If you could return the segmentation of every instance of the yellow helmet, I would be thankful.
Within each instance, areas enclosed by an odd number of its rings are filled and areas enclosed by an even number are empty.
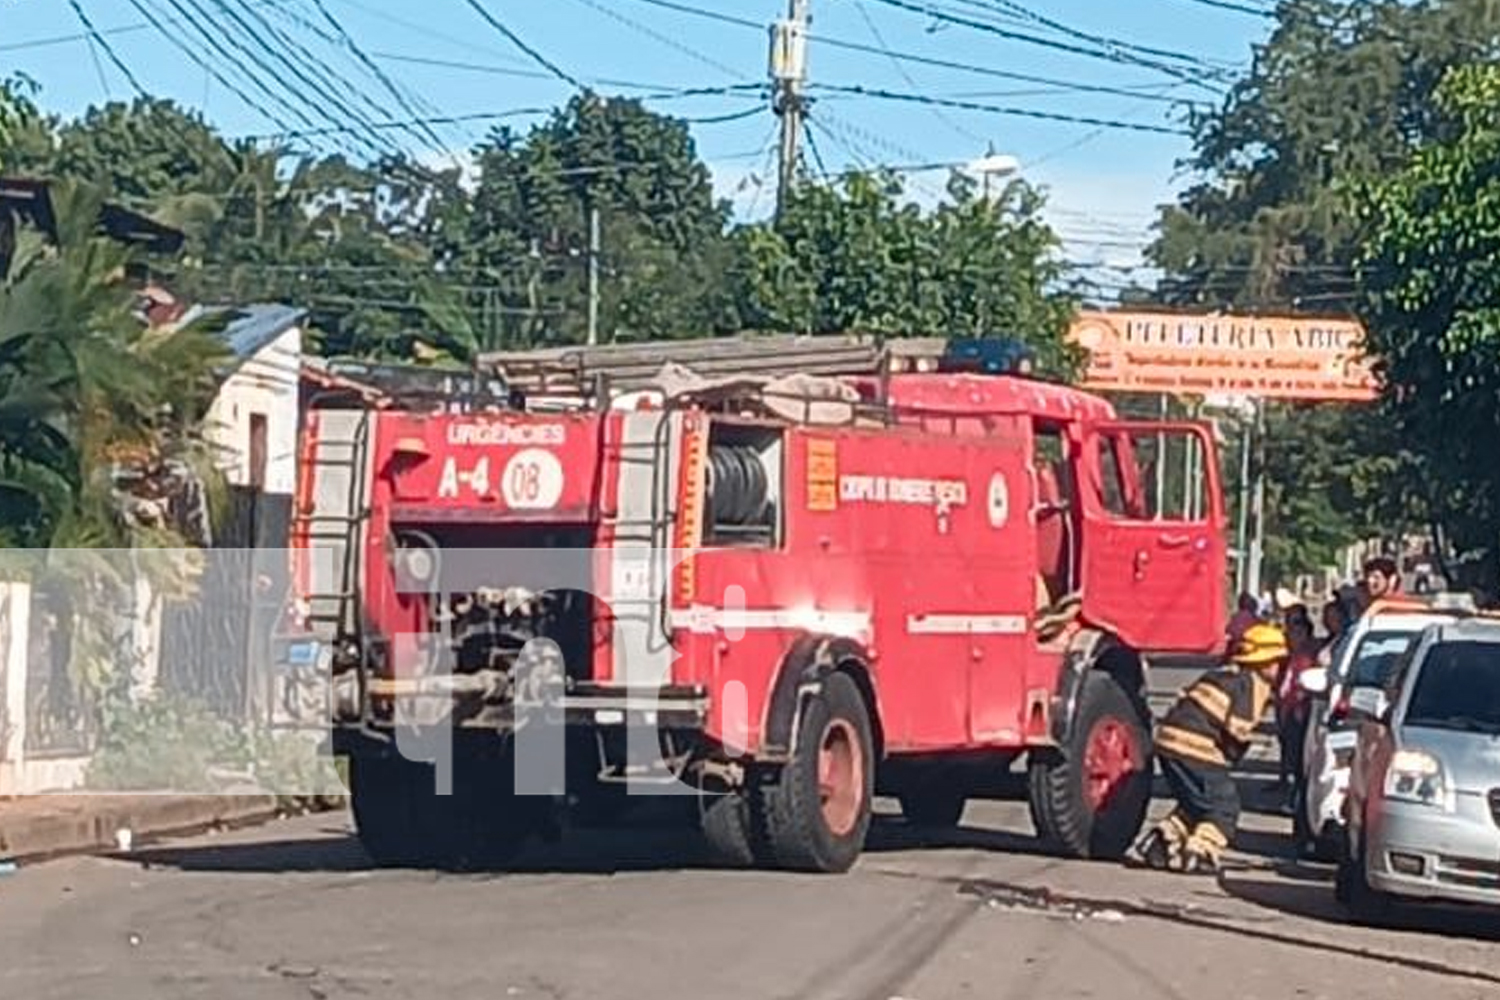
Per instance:
[[[1270,624],[1258,624],[1247,629],[1231,652],[1230,661],[1236,664],[1249,667],[1270,667],[1278,664],[1289,656],[1291,651],[1286,635],[1280,627]]]

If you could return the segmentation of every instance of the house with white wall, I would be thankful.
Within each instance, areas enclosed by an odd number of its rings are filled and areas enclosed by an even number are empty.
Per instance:
[[[229,517],[212,525],[211,570],[195,607],[164,607],[138,586],[138,615],[129,623],[137,691],[165,690],[192,697],[225,714],[246,711],[256,688],[253,608],[248,604],[249,581],[285,553],[296,482],[305,310],[281,304],[256,304],[226,309],[189,309],[178,322],[214,315],[231,356],[202,429],[231,491]],[[70,664],[34,655],[31,587],[25,583],[0,581],[0,797],[80,788],[93,753],[89,734],[59,732],[56,720],[36,714],[57,701],[58,685],[72,684]]]

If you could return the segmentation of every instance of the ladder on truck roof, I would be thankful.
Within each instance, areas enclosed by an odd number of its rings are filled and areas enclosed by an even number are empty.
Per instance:
[[[973,371],[1012,374],[1023,372],[995,367],[995,358],[1024,352],[1015,342],[996,338],[952,339],[934,337],[884,338],[866,335],[786,335],[778,334],[529,349],[482,354],[469,369],[441,368],[410,364],[377,364],[341,359],[307,364],[308,381],[322,387],[308,403],[310,408],[386,408],[444,413],[594,409],[608,406],[621,394],[660,389],[663,371],[673,365],[711,385],[739,380],[768,382],[791,376],[882,379],[903,372]]]
[[[645,342],[588,347],[565,347],[482,354],[478,365],[499,375],[516,395],[543,402],[589,406],[607,403],[611,394],[652,389],[665,366],[678,365],[707,380],[741,377],[772,379],[794,375],[834,377],[879,376],[906,370],[935,370],[947,341],[928,338],[888,341],[864,335],[746,335],[737,337]]]

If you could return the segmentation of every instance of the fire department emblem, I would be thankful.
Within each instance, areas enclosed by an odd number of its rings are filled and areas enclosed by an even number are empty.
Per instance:
[[[988,489],[988,499],[987,503],[989,522],[993,528],[998,529],[1003,528],[1008,521],[1009,515],[1009,501],[1008,484],[1003,474],[997,472],[991,478]]]

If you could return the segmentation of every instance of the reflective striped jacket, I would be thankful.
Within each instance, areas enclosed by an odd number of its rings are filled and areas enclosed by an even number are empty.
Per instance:
[[[1163,755],[1198,763],[1225,766],[1241,760],[1248,750],[1256,728],[1272,700],[1273,688],[1269,678],[1259,671],[1228,665],[1206,673],[1186,689],[1159,726],[1156,736],[1156,750]]]

